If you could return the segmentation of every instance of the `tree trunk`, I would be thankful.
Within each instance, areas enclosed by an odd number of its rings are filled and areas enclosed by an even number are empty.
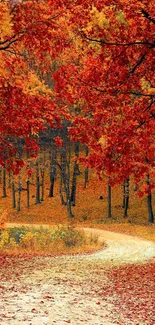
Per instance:
[[[68,148],[67,145],[65,149],[66,151],[66,171],[65,182],[64,187],[66,192],[67,208],[68,216],[69,218],[73,218],[74,216],[72,212],[72,207],[70,188],[70,175],[71,169],[70,171],[71,167],[71,147],[69,142],[68,144]],[[67,155],[67,151],[68,153],[68,158]]]
[[[154,223],[154,217],[152,203],[152,193],[151,190],[147,197],[148,213],[148,222],[150,223]],[[147,178],[146,181],[149,188],[150,185],[150,176],[151,175],[147,174]]]
[[[124,183],[125,188],[124,203],[124,218],[127,218],[128,216],[129,201],[129,177]]]
[[[62,206],[63,205],[67,205],[67,203],[64,198],[63,193],[64,192],[63,183],[62,174],[60,174],[60,184],[59,193],[61,201]]]
[[[71,201],[72,205],[74,205],[75,207],[76,201],[76,193],[77,185],[76,187],[77,183],[77,177],[80,173],[79,170],[79,166],[76,160],[75,160],[74,164],[73,175],[72,182],[71,197]],[[75,145],[75,157],[77,157],[78,159],[79,155],[79,142],[76,142]]]
[[[16,201],[15,190],[15,186],[13,181],[12,184],[12,208],[16,208]]]
[[[70,198],[68,198],[67,203],[67,210],[68,216],[69,218],[73,218],[74,216],[72,212],[72,203]]]
[[[108,213],[107,217],[110,218],[112,217],[112,211],[111,213],[112,208],[111,207],[112,203],[111,188],[110,181],[108,181]]]
[[[44,169],[41,169],[41,201],[44,201],[44,179],[45,173]]]
[[[49,197],[54,197],[54,188],[56,176],[56,161],[57,151],[55,146],[53,146],[52,154],[50,151],[50,184]]]
[[[74,166],[73,176],[72,183],[71,198],[71,202],[74,207],[76,204],[76,192],[77,178],[75,177],[77,177],[75,169],[75,168]]]
[[[123,182],[123,197],[122,208],[125,208],[125,182]]]
[[[64,191],[66,196],[66,200],[68,217],[72,218],[74,216],[72,212],[71,196],[70,189],[70,167],[71,153],[70,142],[66,141],[69,139],[64,138],[64,146],[61,150],[61,167],[60,169],[63,186]]]
[[[60,155],[60,167],[61,165],[60,172],[60,187],[59,192],[62,206],[63,205],[67,205],[67,198],[65,202],[65,200],[63,194],[64,191],[66,193],[65,187],[66,185],[66,160],[67,158],[65,154],[64,155],[64,150],[62,147]]]
[[[85,168],[84,177],[84,188],[86,188],[88,182],[89,176],[89,171],[88,167]],[[89,150],[87,146],[85,148],[86,158],[88,156],[89,152]]]
[[[36,203],[35,201],[36,205],[40,203],[40,183],[39,174],[38,161],[36,164]]]
[[[53,175],[51,175],[50,178],[50,184],[49,197],[54,197],[54,189],[55,179]]]
[[[27,208],[31,207],[30,206],[30,182],[31,181],[27,180]]]
[[[60,186],[59,193],[62,206],[63,205],[67,205],[67,203],[64,198],[63,193],[64,191],[63,186],[63,182],[62,175],[60,175]]]
[[[17,207],[17,211],[20,212],[21,210],[21,197],[22,185],[19,177],[18,186],[18,196]]]
[[[11,188],[11,171],[9,171],[8,177],[9,175],[8,180],[8,188]]]

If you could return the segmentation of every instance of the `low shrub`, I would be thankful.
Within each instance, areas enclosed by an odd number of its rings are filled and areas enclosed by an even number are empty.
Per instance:
[[[6,229],[1,230],[0,237],[0,250],[8,250],[10,249],[15,250],[34,251],[38,252],[42,251],[52,253],[58,251],[64,251],[65,249],[72,248],[80,247],[86,243],[86,237],[84,232],[76,230],[73,226],[66,226],[60,225],[56,228],[48,228],[42,227],[38,228],[30,227],[14,227],[6,230]]]
[[[27,231],[26,228],[22,227],[23,228],[14,227],[12,228],[10,228],[9,231],[10,238],[13,238],[17,244],[20,242],[21,238],[21,236],[26,234]]]
[[[65,245],[65,246],[69,247],[80,246],[84,241],[84,235],[83,233],[76,230],[72,227],[71,226],[67,226],[65,227],[60,225],[57,230],[56,233],[59,238],[61,238]]]

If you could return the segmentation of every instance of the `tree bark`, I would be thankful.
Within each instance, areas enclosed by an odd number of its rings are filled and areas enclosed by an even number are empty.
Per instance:
[[[11,171],[9,171],[8,176],[8,188],[11,188]]]
[[[67,209],[68,217],[70,218],[74,217],[73,213],[72,212],[72,206],[70,188],[70,177],[71,159],[71,152],[70,143],[66,136],[64,134],[64,139],[63,143],[64,143],[63,147],[61,150],[61,166],[60,171],[63,185],[63,189],[65,193],[66,199]]]
[[[62,175],[60,172],[60,184],[59,193],[60,197],[62,206],[63,205],[67,205],[67,203],[64,198],[63,193],[64,192],[63,183]]]
[[[14,182],[12,182],[12,208],[16,208],[16,201],[15,188]]]
[[[45,168],[41,169],[41,201],[44,201],[44,179],[45,173],[44,169]]]
[[[67,159],[66,155],[64,151],[64,148],[62,148],[60,154],[60,187],[59,192],[62,206],[63,205],[67,205],[67,199],[66,197],[66,202],[63,195],[64,191],[66,195],[65,185],[66,187],[66,159]]]
[[[36,164],[36,203],[35,201],[36,205],[40,203],[40,183],[39,174],[38,161]]]
[[[31,181],[27,180],[27,208],[31,207],[30,206],[30,182]]]
[[[108,213],[107,217],[110,218],[112,217],[112,211],[111,213],[112,207],[112,201],[111,188],[110,181],[108,181]]]
[[[150,190],[150,192],[147,196],[148,213],[148,222],[150,223],[154,223],[154,217],[152,203],[152,193]],[[151,175],[147,174],[147,178],[146,181],[149,188],[150,185],[150,176]]]
[[[89,171],[88,167],[85,168],[84,177],[84,188],[88,187],[87,186],[88,181],[89,177]],[[87,146],[85,147],[85,151],[86,157],[87,157],[89,153],[89,150]]]
[[[75,207],[76,203],[76,198],[77,182],[77,177],[80,173],[79,168],[79,166],[76,160],[75,160],[74,164],[73,175],[72,182],[71,197],[71,201],[72,205],[74,205]],[[79,151],[80,145],[79,147],[79,142],[76,142],[75,145],[75,157],[77,157],[78,159],[79,155]]]
[[[73,218],[74,216],[72,212],[72,203],[70,198],[68,198],[67,203],[67,210],[68,216],[69,218]]]
[[[18,186],[18,196],[17,207],[17,211],[20,212],[21,210],[21,196],[22,186],[20,178],[19,177]]]
[[[122,208],[125,208],[125,180],[123,183],[123,197]]]
[[[54,197],[54,188],[56,176],[56,163],[57,151],[55,146],[54,145],[51,153],[50,151],[50,184],[49,197]]]
[[[124,218],[127,218],[128,216],[129,201],[129,177],[124,183],[124,188],[125,186],[124,193]]]

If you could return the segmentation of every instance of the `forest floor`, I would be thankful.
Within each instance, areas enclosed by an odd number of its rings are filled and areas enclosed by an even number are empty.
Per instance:
[[[53,257],[49,256],[33,256],[29,255],[13,256],[0,256],[1,267],[0,272],[0,299],[1,303],[0,316],[0,325],[64,325],[68,323],[75,325],[85,324],[94,325],[110,325],[114,324],[125,325],[155,325],[154,303],[155,281],[155,243],[133,236],[96,229],[90,229],[86,228],[85,231],[89,234],[93,232],[99,239],[107,244],[105,248],[95,253],[79,255]]]
[[[49,186],[45,185],[45,199],[40,205],[35,205],[35,188],[31,190],[30,209],[26,208],[26,193],[22,191],[21,204],[21,211],[17,212],[12,206],[11,190],[7,189],[8,195],[5,199],[0,196],[0,214],[6,211],[7,218],[3,221],[5,227],[25,225],[36,226],[47,225],[70,225],[74,227],[86,228],[86,232],[93,233],[102,241],[106,243],[104,249],[91,254],[75,255],[67,255],[61,256],[25,254],[8,255],[0,253],[0,325],[62,325],[69,324],[76,325],[110,325],[114,324],[121,325],[155,325],[155,304],[154,300],[155,286],[155,225],[148,224],[146,197],[138,198],[131,182],[129,214],[128,218],[123,218],[122,199],[122,187],[116,187],[112,189],[112,218],[107,218],[107,199],[106,188],[102,182],[96,181],[95,176],[91,180],[88,184],[87,189],[83,189],[83,184],[79,182],[77,194],[77,205],[73,207],[74,219],[68,219],[66,212],[66,207],[60,204],[59,189],[58,183],[56,184],[54,198],[48,198]],[[102,194],[103,199],[99,199]]]

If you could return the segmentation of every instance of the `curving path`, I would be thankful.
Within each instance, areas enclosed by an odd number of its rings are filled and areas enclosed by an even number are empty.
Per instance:
[[[126,263],[142,263],[146,262],[149,258],[155,257],[155,243],[147,240],[142,239],[138,237],[114,232],[101,230],[96,228],[80,228],[80,227],[76,229],[83,229],[86,233],[88,235],[97,237],[99,241],[106,243],[107,247],[95,253],[89,255],[83,254],[85,255],[78,255],[75,257],[71,257],[71,259],[80,259],[84,258],[84,260],[94,260],[110,262],[114,265],[116,264],[120,265]],[[6,228],[22,226],[21,224],[11,223],[7,223]],[[41,225],[32,224],[24,224],[24,226],[36,227],[37,229]],[[46,228],[50,227],[49,225],[43,224],[42,227]],[[54,227],[54,225],[51,226]]]
[[[107,246],[104,250],[94,253],[90,256],[87,256],[87,260],[97,260],[110,262],[114,265],[115,263],[120,265],[126,263],[142,263],[155,256],[155,243],[140,238],[118,233],[96,229],[84,228],[87,234],[98,236],[99,240],[106,242]]]
[[[103,289],[108,283],[108,274],[113,266],[118,266],[127,263],[144,263],[151,258],[155,256],[155,244],[151,242],[130,236],[96,229],[84,228],[85,231],[91,235],[98,236],[100,241],[105,241],[107,245],[105,249],[89,255],[64,256],[55,258],[43,257],[35,257],[27,261],[18,260],[18,265],[10,266],[6,270],[0,269],[1,280],[0,309],[0,325],[63,325],[67,324],[78,325],[111,325],[113,324],[136,325],[138,321],[132,322],[122,317],[120,322],[120,315],[115,311],[112,300],[117,298],[112,295],[107,297],[106,292],[103,295]],[[149,324],[146,321],[145,325]]]

